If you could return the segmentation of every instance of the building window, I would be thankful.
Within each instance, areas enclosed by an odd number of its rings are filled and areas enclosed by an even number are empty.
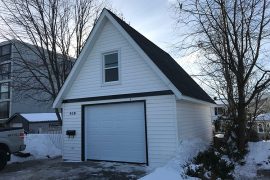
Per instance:
[[[0,48],[0,62],[3,62],[10,59],[11,57],[11,44],[6,45],[2,46]]]
[[[9,117],[9,101],[4,101],[6,102],[0,102],[0,119],[10,118]]]
[[[258,124],[258,131],[259,133],[263,133],[264,132],[263,125],[262,124]]]
[[[11,54],[11,45],[9,44],[7,45],[5,45],[1,47],[1,56],[7,55]]]
[[[5,80],[10,79],[11,65],[10,63],[5,63],[7,64],[1,64],[0,67],[0,81],[3,80]]]
[[[104,70],[103,69],[104,80],[102,80],[106,83],[107,82],[112,82],[119,81],[119,68],[118,57],[118,53],[116,52],[112,52],[114,53],[110,53],[104,54],[103,58]]]
[[[0,100],[3,100],[11,98],[10,97],[10,83],[6,82],[8,83],[0,83]]]
[[[221,116],[224,115],[224,111],[225,111],[223,107],[215,107],[215,114],[216,116],[221,115]]]

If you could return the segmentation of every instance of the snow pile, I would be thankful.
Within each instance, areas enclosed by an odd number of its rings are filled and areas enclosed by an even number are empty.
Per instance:
[[[249,142],[249,153],[246,155],[245,160],[246,162],[244,166],[237,165],[235,169],[235,174],[236,178],[239,177],[254,177],[254,179],[257,175],[257,170],[260,169],[266,169],[270,170],[270,141],[261,141],[257,142]]]
[[[62,134],[27,134],[29,135],[25,136],[24,142],[26,145],[26,149],[22,152],[26,153],[30,153],[32,155],[29,157],[25,158],[12,155],[11,160],[11,162],[19,162],[36,159],[52,158],[54,157],[61,156],[61,154]]]
[[[180,146],[178,148],[175,158],[174,158],[168,162],[165,166],[155,169],[152,173],[140,179],[143,180],[163,180],[167,179],[172,180],[177,180],[182,179],[182,174],[184,174],[182,166],[186,164],[186,162],[190,160],[195,156],[197,155],[199,151],[203,151],[207,148],[209,144],[204,141],[200,139],[188,139],[190,140],[185,140],[180,142]]]

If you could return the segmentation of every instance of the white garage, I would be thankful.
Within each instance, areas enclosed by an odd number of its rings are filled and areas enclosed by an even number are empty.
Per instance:
[[[98,160],[115,161],[124,162],[143,163],[147,163],[146,142],[145,116],[144,105],[144,101],[137,101],[135,102],[117,103],[90,105],[84,107],[85,117],[84,119],[85,123],[85,153],[86,159],[91,160]]]
[[[210,143],[212,135],[210,108],[214,102],[208,95],[179,65],[171,56],[150,41],[110,11],[104,9],[94,27],[84,47],[54,102],[53,108],[62,108],[63,120],[63,161],[75,161],[98,160],[141,163],[154,167],[162,166],[175,155],[182,140],[189,140],[193,138],[201,138]],[[67,134],[73,132],[73,136]]]

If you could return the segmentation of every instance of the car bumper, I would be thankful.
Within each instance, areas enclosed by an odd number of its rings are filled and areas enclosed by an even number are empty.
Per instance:
[[[20,145],[20,151],[22,151],[26,149],[26,145]]]

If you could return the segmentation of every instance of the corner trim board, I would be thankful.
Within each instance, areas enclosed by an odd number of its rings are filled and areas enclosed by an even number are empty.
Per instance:
[[[116,99],[133,98],[138,97],[153,96],[168,95],[172,95],[174,94],[172,90],[165,90],[163,91],[158,91],[146,92],[138,93],[122,94],[112,95],[104,96],[88,97],[84,98],[68,99],[63,100],[62,104],[63,103],[74,103],[81,102],[94,101],[107,100]]]
[[[84,108],[85,109],[83,105],[81,107],[81,161],[85,161],[85,112]]]

